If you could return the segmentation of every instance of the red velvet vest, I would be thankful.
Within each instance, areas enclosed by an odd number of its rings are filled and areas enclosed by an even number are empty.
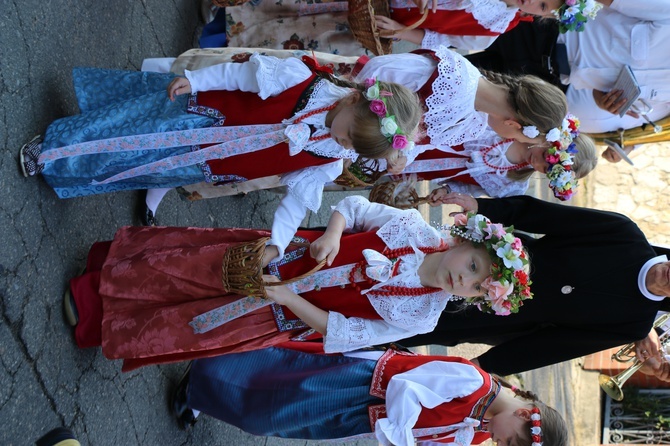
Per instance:
[[[263,100],[256,93],[237,91],[223,91],[219,90],[199,92],[195,97],[195,103],[189,104],[189,112],[224,118],[223,126],[237,126],[281,123],[283,119],[288,119],[305,107],[313,90],[314,85],[319,79],[314,73],[308,79],[276,96]],[[310,166],[322,165],[332,162],[333,158],[320,157],[305,150],[294,156],[290,156],[287,143],[281,143],[262,151],[207,161],[211,174],[219,176],[234,175],[237,181],[258,178],[286,173]]]

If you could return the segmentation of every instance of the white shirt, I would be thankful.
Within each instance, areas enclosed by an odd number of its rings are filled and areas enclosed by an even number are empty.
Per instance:
[[[662,255],[653,258],[647,261],[643,266],[639,273],[638,278],[638,286],[642,294],[649,299],[655,301],[661,301],[668,296],[659,296],[652,293],[647,289],[645,280],[647,275],[649,271],[654,265],[668,261],[667,256]]]
[[[580,117],[582,131],[595,133],[639,126],[647,121],[627,116],[621,118],[597,107],[593,99],[591,90],[609,91],[623,65],[630,65],[642,89],[641,95],[655,110],[648,116],[654,120],[670,115],[670,47],[670,2],[666,0],[647,0],[643,1],[613,0],[611,7],[604,7],[595,19],[588,22],[584,32],[570,32],[560,35],[558,41],[565,43],[571,72],[569,76],[561,80],[571,86],[566,93],[571,112]]]

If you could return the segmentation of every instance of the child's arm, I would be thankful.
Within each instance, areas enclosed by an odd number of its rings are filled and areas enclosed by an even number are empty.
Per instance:
[[[333,211],[326,229],[323,235],[313,242],[310,247],[310,254],[318,263],[325,258],[327,259],[327,265],[330,266],[339,252],[340,246],[340,240],[343,232],[346,226],[346,221],[343,215],[337,211]]]
[[[287,286],[268,286],[266,290],[268,298],[279,304],[287,307],[304,322],[312,328],[325,336],[328,319],[328,312],[315,306],[300,296],[291,291]],[[275,282],[279,280],[274,276],[264,274],[263,279],[267,282]]]
[[[395,38],[408,41],[415,44],[420,45],[424,37],[425,31],[421,28],[416,28],[414,29],[398,33],[393,36]],[[400,30],[406,27],[402,24],[388,17],[376,15],[375,19],[377,27],[384,30]]]
[[[248,62],[240,63],[224,63],[192,71],[185,70],[185,76],[191,82],[192,92],[216,90],[226,90],[231,91],[238,90],[258,93],[261,98],[265,99],[278,94],[308,79],[312,72],[300,59],[295,58],[279,59],[275,57],[254,54]]]

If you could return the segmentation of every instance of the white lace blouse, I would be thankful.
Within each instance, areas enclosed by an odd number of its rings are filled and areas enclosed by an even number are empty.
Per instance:
[[[376,203],[371,203],[361,196],[350,196],[341,201],[335,208],[345,219],[347,232],[359,232],[377,230],[377,234],[389,249],[394,249],[409,246],[414,247],[414,252],[400,257],[402,259],[397,275],[389,278],[381,273],[380,282],[368,290],[362,290],[382,320],[372,320],[355,317],[346,318],[342,314],[332,311],[328,313],[327,332],[324,338],[324,349],[328,353],[349,351],[368,346],[391,342],[418,334],[427,333],[433,330],[437,323],[440,315],[453,295],[441,290],[433,293],[418,296],[376,295],[368,291],[384,286],[422,287],[417,271],[426,255],[418,247],[438,246],[448,241],[444,235],[424,221],[419,212],[415,210],[400,210]],[[338,286],[341,282],[341,277],[348,279],[348,273],[353,265],[319,271],[309,279],[313,290],[315,284],[322,286]],[[306,291],[299,282],[295,285],[294,292]],[[367,254],[369,268],[374,265]],[[383,270],[382,261],[379,266]]]
[[[415,91],[419,90],[428,80],[437,68],[438,74],[432,85],[432,93],[426,100],[427,111],[424,115],[424,121],[427,127],[427,133],[433,145],[450,147],[462,144],[467,141],[476,139],[487,126],[487,115],[475,110],[474,105],[476,92],[481,74],[477,68],[461,55],[441,45],[435,52],[439,62],[423,55],[413,54],[394,54],[374,57],[365,65],[356,79],[360,81],[366,78],[375,77],[381,80],[399,83]]]
[[[467,193],[476,197],[487,195],[491,197],[504,197],[524,194],[530,184],[528,180],[515,180],[509,177],[505,169],[515,165],[507,160],[506,152],[514,142],[503,139],[489,128],[476,140],[464,142],[462,151],[453,151],[466,156],[470,158],[445,158],[443,169],[465,169],[454,176],[469,175],[477,182],[479,186],[458,181],[452,181],[453,177],[449,177],[433,180],[439,184],[447,184],[454,192]],[[421,161],[417,161],[407,167],[404,172],[410,173],[415,169],[422,173]]]

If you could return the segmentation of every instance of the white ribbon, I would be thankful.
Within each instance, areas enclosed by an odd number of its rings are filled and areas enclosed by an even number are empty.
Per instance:
[[[384,255],[372,249],[364,249],[362,252],[367,262],[366,271],[366,275],[370,278],[378,282],[385,282],[390,279],[394,263]]]
[[[310,126],[309,125],[302,123],[288,125],[284,131],[284,135],[288,138],[289,150],[290,155],[294,156],[304,150],[308,143],[311,133]]]

